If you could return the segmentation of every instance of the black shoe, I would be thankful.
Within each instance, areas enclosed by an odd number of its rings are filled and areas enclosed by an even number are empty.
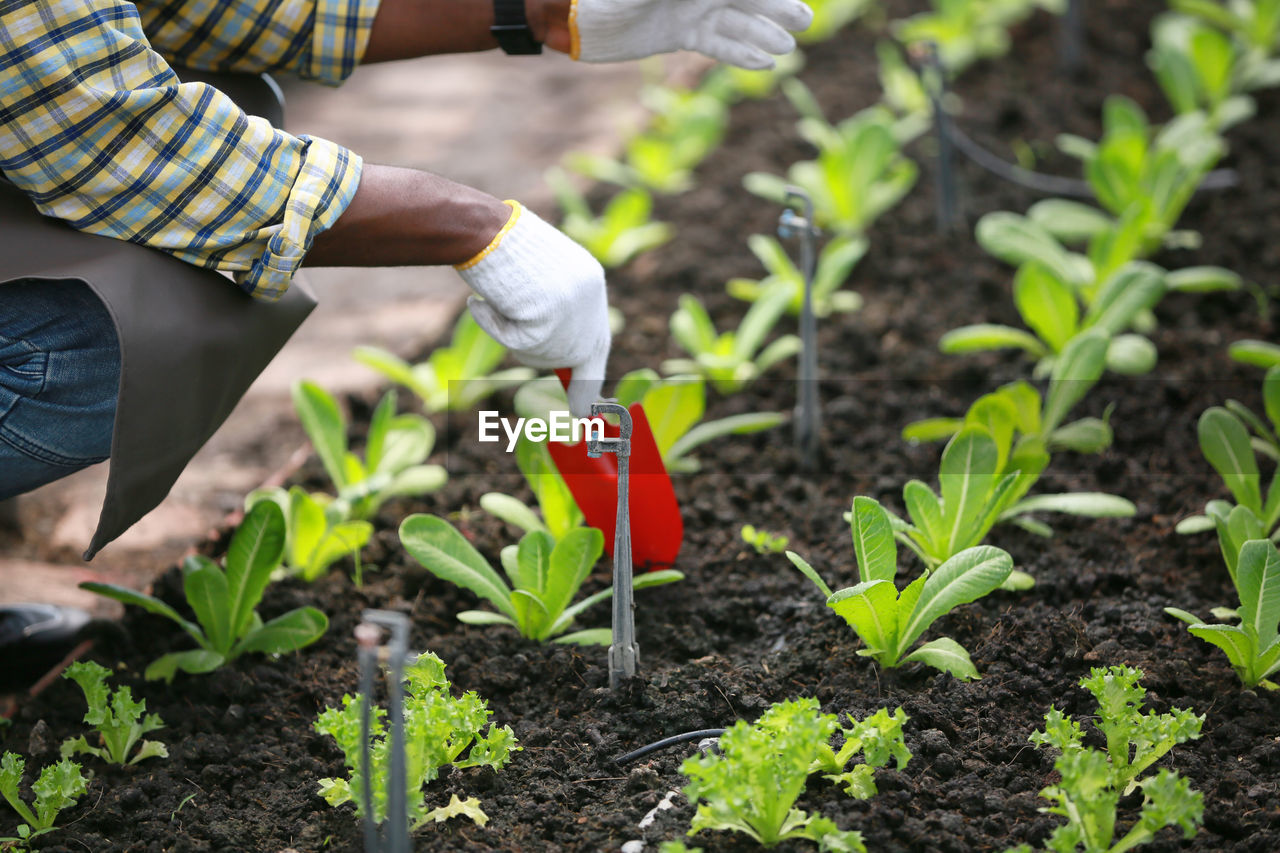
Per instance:
[[[68,655],[83,640],[84,630],[90,622],[90,613],[76,608],[44,604],[0,605],[0,694],[19,692],[30,687]]]

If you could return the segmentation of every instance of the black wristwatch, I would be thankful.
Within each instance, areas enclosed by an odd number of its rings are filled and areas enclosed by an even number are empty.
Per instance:
[[[496,39],[503,51],[509,55],[526,55],[541,54],[543,45],[534,39],[528,24],[525,9],[525,0],[494,0],[494,23],[489,30]]]

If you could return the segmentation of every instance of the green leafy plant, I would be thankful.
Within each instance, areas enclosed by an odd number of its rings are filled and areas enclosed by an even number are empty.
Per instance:
[[[1237,94],[1240,88],[1237,72],[1241,69],[1243,56],[1228,36],[1190,16],[1178,14],[1164,14],[1156,18],[1152,26],[1152,47],[1146,59],[1176,113],[1184,114],[1200,111],[1206,114],[1212,127],[1221,132],[1255,115],[1257,105],[1249,95]]]
[[[693,358],[667,360],[661,365],[664,373],[680,375],[699,375],[705,377],[720,394],[727,395],[740,391],[769,369],[800,352],[800,339],[792,334],[783,335],[762,349],[765,340],[791,302],[791,288],[784,283],[780,283],[756,299],[747,312],[737,330],[718,333],[701,301],[689,294],[682,295],[670,321],[672,337]]]
[[[899,41],[909,45],[929,43],[936,45],[943,65],[950,73],[958,73],[979,60],[1001,56],[1008,51],[1010,43],[1009,27],[1030,16],[1038,7],[1060,15],[1067,5],[1060,0],[931,0],[931,10],[894,22],[892,32]]]
[[[432,574],[475,593],[496,607],[496,611],[467,610],[458,614],[458,620],[471,625],[512,625],[527,639],[589,645],[608,645],[611,641],[611,629],[589,629],[566,634],[577,616],[591,606],[612,597],[612,586],[573,604],[576,594],[603,552],[603,537],[599,529],[583,527],[570,530],[558,541],[539,529],[525,534],[518,544],[502,549],[501,564],[512,585],[508,585],[457,529],[437,515],[415,514],[404,520],[400,528],[400,538],[407,551]],[[636,590],[684,579],[680,572],[667,570],[636,575],[633,586]]]
[[[1241,605],[1235,610],[1215,609],[1214,614],[1239,621],[1238,625],[1208,623],[1188,611],[1177,608],[1165,608],[1165,612],[1187,623],[1191,634],[1218,647],[1227,655],[1232,667],[1246,687],[1260,686],[1273,690],[1280,688],[1270,677],[1280,671],[1280,552],[1273,541],[1256,538],[1243,542],[1233,560],[1228,560],[1228,568]],[[1223,540],[1224,554],[1230,545]]]
[[[279,506],[286,520],[286,540],[283,559],[284,573],[295,575],[310,583],[323,576],[333,564],[344,557],[352,556],[355,566],[354,578],[357,586],[362,585],[363,571],[359,555],[373,534],[373,525],[365,520],[347,520],[349,505],[322,493],[309,493],[298,485],[286,490],[280,487],[257,489],[246,497],[245,506],[246,512],[261,501],[270,501]]]
[[[1045,716],[1045,730],[1033,733],[1029,739],[1037,748],[1054,747],[1062,753],[1054,763],[1062,781],[1040,793],[1057,804],[1040,811],[1065,816],[1069,822],[1055,829],[1045,848],[1056,851],[1073,851],[1081,847],[1088,853],[1122,853],[1149,842],[1165,826],[1178,825],[1188,839],[1194,835],[1203,815],[1203,797],[1175,772],[1163,769],[1146,779],[1140,778],[1147,769],[1179,743],[1198,738],[1204,718],[1181,708],[1166,714],[1142,713],[1146,690],[1137,684],[1143,672],[1129,667],[1094,668],[1080,683],[1098,700],[1097,727],[1106,740],[1105,752],[1084,745],[1082,726],[1053,707]],[[1118,800],[1141,787],[1144,797],[1138,821],[1118,842],[1114,837]],[[1032,849],[1023,844],[1010,852],[1027,853]]]
[[[753,725],[739,720],[719,738],[720,753],[688,758],[680,770],[690,781],[682,791],[697,808],[688,835],[705,830],[742,832],[767,848],[790,839],[806,839],[817,843],[823,851],[865,851],[860,832],[839,830],[832,820],[802,811],[794,806],[812,773],[822,772],[824,777],[843,786],[852,797],[865,798],[875,795],[874,770],[893,760],[900,770],[912,757],[902,738],[902,726],[907,718],[900,708],[892,716],[882,709],[862,723],[850,718],[850,728],[841,727],[835,715],[820,714],[817,699],[803,698],[774,704]],[[832,749],[829,740],[838,729],[845,738],[839,750]],[[861,751],[865,761],[848,770],[847,765]]]
[[[168,758],[167,748],[163,743],[140,739],[144,734],[165,727],[163,722],[157,714],[145,714],[146,701],[133,701],[130,687],[124,686],[112,691],[105,683],[111,671],[95,662],[81,661],[72,664],[64,671],[63,676],[76,682],[84,693],[88,709],[83,721],[94,727],[98,733],[102,744],[101,748],[91,746],[83,735],[66,740],[61,747],[62,758],[67,758],[83,753],[94,755],[110,764],[131,765],[152,757]],[[129,758],[136,745],[138,752]]]
[[[800,186],[813,199],[816,223],[839,234],[851,236],[864,232],[883,212],[897,204],[914,185],[918,171],[916,164],[902,154],[903,141],[896,119],[886,107],[871,107],[835,125],[830,124],[798,81],[787,89],[805,114],[796,126],[801,136],[818,150],[818,159],[792,164],[786,178],[759,172],[749,173],[742,182],[749,192],[778,204],[784,204],[788,185]]]
[[[812,291],[812,303],[815,316],[825,317],[835,312],[846,313],[858,310],[862,304],[862,297],[857,292],[840,290],[854,267],[866,253],[870,243],[864,237],[835,237],[823,247],[816,261]],[[748,246],[768,271],[768,276],[760,280],[733,278],[725,286],[731,296],[753,302],[777,285],[784,284],[791,291],[791,299],[787,307],[789,314],[799,315],[803,306],[804,292],[804,276],[778,240],[766,235],[752,235],[748,240]]]
[[[348,448],[346,420],[333,397],[314,383],[303,381],[293,386],[293,399],[300,419],[337,491],[338,500],[350,507],[346,515],[355,520],[371,519],[383,503],[392,497],[421,495],[441,488],[447,480],[447,473],[442,466],[423,464],[435,445],[435,429],[428,419],[412,414],[396,414],[396,396],[393,390],[385,394],[372,414],[367,436],[364,460]]]
[[[596,217],[585,198],[560,169],[549,169],[545,176],[557,199],[563,214],[560,230],[584,247],[606,268],[620,267],[642,253],[668,242],[674,235],[673,227],[666,223],[652,221],[652,198],[648,192],[638,187],[624,189],[607,202],[602,213]]]
[[[424,788],[438,777],[441,768],[450,765],[458,769],[486,766],[500,771],[520,748],[510,727],[490,724],[487,703],[472,691],[454,699],[440,658],[427,652],[404,671],[408,691],[404,702],[407,802],[411,831],[431,821],[440,822],[455,816],[465,816],[482,826],[489,820],[474,797],[462,800],[454,793],[449,804],[428,810]],[[386,730],[386,709],[371,707],[369,740],[366,744],[361,735],[361,697],[345,695],[340,708],[326,707],[314,724],[315,732],[332,737],[343,752],[348,779],[328,778],[319,780],[319,793],[332,807],[353,802],[357,815],[380,824],[386,820],[391,746]],[[364,785],[368,784],[374,815],[364,814]],[[361,756],[366,747],[370,752],[368,781],[361,770]]]
[[[796,34],[797,40],[805,44],[819,43],[831,39],[843,28],[857,19],[874,7],[872,0],[805,0],[813,12],[813,20],[809,27],[802,32]]]
[[[34,801],[30,806],[21,798],[20,787],[26,763],[20,755],[6,751],[0,759],[0,793],[24,822],[18,825],[16,837],[0,838],[0,843],[15,842],[21,846],[31,839],[52,831],[60,812],[74,805],[77,800],[86,793],[88,780],[83,774],[79,764],[66,759],[45,767],[33,785]]]
[[[435,348],[425,362],[411,364],[383,349],[362,345],[353,352],[356,360],[379,372],[391,381],[405,386],[418,395],[427,413],[472,410],[482,400],[499,390],[517,385],[533,377],[533,371],[527,368],[496,369],[506,355],[506,349],[481,329],[468,310],[459,317],[454,328],[450,344]]]
[[[915,530],[900,529],[905,541],[932,566],[964,547],[979,543],[995,523],[1010,522],[1040,536],[1052,536],[1052,529],[1029,514],[1046,510],[1090,517],[1130,517],[1137,511],[1129,500],[1097,492],[1078,492],[1027,496],[1057,450],[1098,453],[1110,446],[1113,435],[1108,416],[1081,418],[1065,424],[1068,413],[1096,383],[1102,374],[1108,338],[1094,331],[1073,338],[1053,367],[1047,393],[1043,398],[1031,384],[1018,380],[976,400],[963,419],[937,418],[915,422],[904,429],[903,437],[914,442],[954,437],[943,454],[941,483],[950,478],[956,501],[977,498],[970,511],[989,510],[971,518],[952,518],[944,500],[941,507],[943,525],[934,522],[932,504],[920,486],[909,486],[915,497],[906,500]],[[962,538],[954,542],[947,531],[959,529]],[[965,442],[957,439],[968,431]]]
[[[494,516],[527,532],[537,531],[547,533],[557,542],[570,532],[583,524],[583,517],[570,490],[558,471],[545,443],[530,441],[522,436],[517,442],[515,452],[518,466],[530,487],[541,515],[517,498],[503,493],[491,492],[483,494],[479,500],[480,506]]]
[[[700,89],[726,103],[733,103],[744,99],[759,100],[771,96],[782,82],[793,77],[806,65],[803,51],[795,50],[790,53],[775,58],[776,63],[773,69],[750,70],[730,65],[720,64],[711,69],[706,75]],[[831,4],[846,3],[865,3],[867,0],[830,0]],[[815,28],[812,24],[806,34]],[[818,13],[815,8],[815,25]]]
[[[1170,4],[1173,9],[1196,18],[1223,31],[1244,47],[1244,54],[1239,60],[1234,73],[1238,86],[1246,91],[1277,85],[1280,81],[1280,64],[1273,59],[1280,39],[1280,3],[1275,0],[1231,0],[1225,3],[1212,0],[1173,0]]]
[[[749,545],[759,554],[775,554],[784,552],[790,540],[783,535],[774,535],[763,529],[758,529],[752,525],[746,523],[741,530],[741,539]]]
[[[652,113],[648,128],[625,141],[625,163],[604,156],[584,154],[570,155],[566,164],[575,171],[594,179],[665,194],[684,192],[693,186],[692,170],[720,145],[728,124],[728,102],[736,92],[734,77],[712,78],[707,85],[692,90],[650,85],[641,92],[641,101]],[[570,192],[560,200],[565,212],[579,206],[576,193]],[[559,196],[563,189],[555,186],[556,178],[549,177]],[[609,263],[597,255],[606,266],[620,265]],[[566,222],[565,231],[573,236]]]
[[[1264,341],[1248,339],[1243,339],[1230,345],[1229,354],[1232,359],[1242,363],[1249,364],[1267,369],[1280,365],[1280,345]]]
[[[274,571],[281,561],[285,538],[285,523],[278,505],[265,500],[251,508],[232,537],[227,551],[225,571],[204,555],[189,556],[182,566],[185,597],[197,621],[186,620],[171,606],[153,597],[122,586],[93,582],[82,583],[79,587],[172,620],[195,641],[199,649],[169,653],[152,662],[145,671],[145,678],[171,681],[178,671],[196,674],[207,673],[249,652],[274,655],[296,651],[318,640],[329,626],[326,615],[312,607],[297,608],[264,623],[256,610]]]
[[[1223,407],[1212,407],[1203,413],[1198,422],[1198,437],[1202,452],[1223,481],[1236,504],[1221,500],[1209,501],[1204,514],[1186,519],[1177,526],[1178,533],[1193,533],[1216,528],[1224,544],[1224,553],[1229,563],[1246,538],[1280,537],[1280,365],[1269,369],[1263,381],[1263,396],[1266,421],[1237,400],[1228,400]],[[1275,466],[1269,485],[1263,490],[1260,460],[1266,458]]]
[[[825,595],[828,606],[845,619],[867,646],[857,653],[872,658],[888,669],[916,660],[968,681],[979,677],[966,649],[948,637],[928,642],[909,652],[912,646],[938,618],[1003,586],[1013,571],[1012,558],[1002,550],[988,546],[964,548],[932,570],[927,569],[899,593],[895,583],[897,560],[894,526],[887,511],[872,499],[860,496],[854,499],[851,520],[859,584],[834,592],[804,559],[789,550],[786,557]]]

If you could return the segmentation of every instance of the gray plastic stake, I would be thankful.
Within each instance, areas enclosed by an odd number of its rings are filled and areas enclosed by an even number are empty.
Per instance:
[[[800,265],[804,286],[800,326],[802,346],[799,376],[799,388],[795,413],[795,443],[800,455],[802,469],[810,472],[816,468],[821,426],[821,415],[817,389],[818,374],[817,361],[816,320],[814,313],[812,290],[816,264],[816,251],[815,242],[821,231],[813,224],[814,210],[812,198],[799,187],[787,186],[784,201],[786,207],[780,215],[777,233],[783,240],[798,236],[800,245]],[[797,206],[803,211],[803,215],[796,212]]]
[[[366,782],[363,798],[366,817],[364,831],[366,853],[411,853],[408,830],[406,741],[404,721],[404,664],[409,655],[408,640],[410,624],[408,617],[401,613],[381,610],[366,610],[362,615],[362,622],[356,629],[360,660],[362,745],[361,766]],[[390,764],[387,785],[388,805],[386,819],[380,828],[374,823],[371,800],[370,767],[370,720],[374,674],[378,661],[378,642],[382,628],[390,634],[387,646],[389,665],[387,676],[390,736]]]
[[[633,571],[629,523],[629,461],[632,426],[631,416],[625,407],[615,402],[598,402],[591,405],[592,418],[608,414],[616,414],[620,422],[620,435],[615,438],[589,438],[587,444],[588,456],[595,458],[606,452],[616,454],[618,469],[618,490],[614,550],[612,629],[612,641],[608,653],[610,688],[617,690],[623,680],[636,674],[639,655],[634,626]]]

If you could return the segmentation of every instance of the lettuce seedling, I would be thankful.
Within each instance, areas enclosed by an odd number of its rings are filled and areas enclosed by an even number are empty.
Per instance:
[[[26,761],[16,754],[6,751],[0,759],[0,793],[24,822],[18,825],[16,837],[0,838],[0,843],[16,842],[21,848],[29,840],[52,831],[60,811],[72,806],[87,792],[88,779],[83,773],[79,764],[66,759],[45,767],[32,787],[35,798],[30,806],[21,798],[20,787]]]
[[[1280,4],[1272,0],[1241,0],[1227,4],[1205,0],[1172,0],[1171,7],[1179,12],[1190,15],[1218,28],[1245,44],[1258,60],[1264,60],[1275,53],[1280,45]],[[1272,76],[1279,72],[1272,66],[1269,71]]]
[[[1013,572],[1012,558],[1002,550],[988,546],[966,548],[920,576],[901,591],[896,588],[897,556],[894,529],[889,513],[874,500],[860,496],[854,499],[851,522],[859,584],[834,592],[802,557],[788,550],[787,558],[826,595],[827,605],[847,621],[867,647],[857,653],[872,658],[888,669],[916,660],[968,681],[979,677],[966,649],[949,637],[931,641],[907,652],[936,619],[1001,587]]]
[[[185,620],[174,608],[156,598],[122,586],[93,582],[82,583],[79,587],[172,620],[195,641],[199,649],[166,654],[151,663],[143,673],[148,680],[163,679],[170,683],[178,671],[194,674],[208,673],[248,652],[275,655],[296,651],[318,640],[328,628],[328,618],[313,607],[297,608],[264,623],[256,609],[275,569],[279,566],[284,551],[285,521],[278,505],[266,500],[250,509],[228,545],[225,571],[207,557],[198,554],[188,557],[182,566],[185,597],[197,621]]]
[[[762,529],[758,529],[752,525],[748,524],[742,526],[741,533],[742,540],[752,546],[758,554],[775,554],[784,552],[789,542],[787,537],[779,535],[773,535]]]
[[[676,342],[693,358],[666,360],[661,367],[667,374],[704,376],[720,394],[727,395],[740,391],[775,365],[796,355],[800,349],[800,339],[794,335],[786,334],[761,349],[765,339],[786,310],[792,299],[791,289],[782,282],[763,294],[751,305],[737,330],[718,333],[701,301],[689,294],[682,295],[670,321],[671,332]]]
[[[717,65],[706,74],[700,89],[727,104],[731,104],[745,99],[760,100],[771,96],[782,82],[792,78],[802,70],[805,64],[805,57],[803,51],[795,50],[790,53],[776,58],[776,64],[772,69],[750,70],[723,64]],[[865,4],[866,0],[832,0],[826,5],[850,4],[854,3]],[[811,6],[815,13],[815,21],[805,33],[811,32],[817,24],[819,14],[816,4]],[[798,40],[803,41],[803,34],[798,34]]]
[[[515,386],[533,377],[533,371],[525,367],[496,370],[506,354],[506,349],[481,329],[469,311],[463,311],[454,328],[450,344],[433,350],[427,360],[417,364],[411,364],[385,350],[370,346],[360,346],[354,352],[355,359],[382,374],[391,381],[405,386],[417,395],[428,413],[447,411],[467,411],[476,407],[481,400],[502,389]]]
[[[560,169],[549,169],[544,176],[555,195],[563,215],[560,229],[585,248],[606,268],[620,267],[638,255],[651,250],[669,241],[674,235],[674,229],[667,223],[651,221],[652,197],[647,191],[637,187],[625,189],[609,200],[599,217],[594,214],[585,198]]]
[[[1066,7],[1064,0],[931,0],[931,11],[917,14],[893,23],[892,32],[897,40],[908,45],[935,44],[943,66],[952,74],[959,73],[979,60],[1001,56],[1008,51],[1010,43],[1009,28],[1028,17],[1039,7],[1060,15]]]
[[[1193,836],[1203,817],[1203,797],[1173,771],[1163,769],[1153,776],[1141,778],[1144,771],[1180,743],[1199,738],[1204,717],[1184,709],[1174,709],[1168,714],[1142,713],[1146,690],[1137,684],[1143,672],[1125,665],[1094,669],[1080,682],[1098,701],[1098,719],[1094,724],[1106,740],[1105,752],[1084,745],[1082,726],[1052,706],[1045,718],[1045,727],[1028,738],[1037,748],[1052,747],[1063,753],[1054,763],[1062,781],[1041,791],[1041,795],[1057,803],[1040,811],[1067,817],[1068,823],[1055,829],[1045,847],[1053,851],[1073,851],[1081,847],[1088,853],[1122,853],[1150,841],[1165,826],[1179,825],[1188,839]],[[1117,842],[1114,837],[1118,799],[1141,787],[1145,798],[1137,823]],[[1029,853],[1031,847],[1021,844],[1009,853]]]
[[[494,516],[526,532],[539,531],[550,535],[557,542],[572,530],[579,528],[583,523],[583,517],[568,486],[560,475],[544,442],[533,442],[522,436],[517,442],[515,453],[518,467],[532,491],[541,516],[517,498],[502,493],[492,492],[483,494],[479,500],[480,506]]]
[[[66,759],[81,753],[94,755],[110,764],[131,765],[151,757],[168,758],[167,748],[163,743],[140,739],[144,734],[165,727],[163,722],[157,714],[143,715],[146,708],[145,701],[134,702],[129,686],[123,686],[112,692],[105,682],[111,671],[94,662],[83,661],[71,664],[63,673],[63,677],[73,680],[79,685],[85,696],[88,709],[83,721],[96,728],[102,744],[101,748],[90,746],[83,735],[66,740],[61,747],[61,756]],[[129,758],[136,745],[137,753]]]
[[[261,501],[270,501],[280,507],[286,520],[286,541],[283,560],[283,574],[295,575],[310,583],[323,576],[333,564],[344,557],[351,556],[355,564],[355,584],[362,585],[362,565],[358,555],[373,535],[373,524],[362,520],[347,520],[348,504],[322,493],[309,493],[300,486],[293,486],[287,491],[280,487],[258,489],[250,493],[245,500],[246,512]]]
[[[844,787],[851,796],[865,798],[875,794],[874,769],[885,766],[892,757],[898,770],[906,765],[911,756],[902,739],[902,725],[907,718],[900,708],[891,716],[883,709],[862,723],[850,719],[851,728],[841,728],[835,715],[820,714],[817,699],[803,698],[774,704],[753,725],[740,720],[719,738],[719,753],[692,757],[683,762],[680,770],[690,781],[682,791],[697,808],[688,835],[707,830],[742,832],[767,848],[788,839],[808,839],[824,850],[866,852],[859,832],[841,830],[828,818],[807,813],[794,806],[812,773],[818,772]],[[837,752],[828,741],[839,728],[845,740]],[[847,765],[859,751],[864,752],[864,763],[848,769]]]
[[[510,726],[485,725],[491,713],[485,701],[472,691],[454,699],[440,658],[427,652],[404,671],[408,691],[404,702],[407,802],[411,831],[431,821],[439,822],[457,816],[465,816],[482,826],[489,820],[474,797],[460,800],[455,793],[448,805],[428,810],[424,787],[434,781],[446,764],[460,769],[483,766],[501,770],[519,748]],[[342,751],[349,775],[347,779],[329,778],[319,780],[319,793],[332,807],[353,802],[358,816],[380,824],[386,819],[391,744],[385,728],[386,709],[372,707],[369,744],[363,742],[361,731],[361,696],[345,695],[340,708],[326,707],[314,724],[315,732],[332,737]],[[365,779],[360,765],[363,750],[369,749],[371,783]],[[364,785],[369,784],[374,815],[364,815]]]
[[[298,415],[326,471],[334,484],[339,500],[349,507],[348,516],[356,520],[372,519],[383,502],[393,497],[421,495],[441,488],[447,480],[447,473],[442,466],[423,464],[433,450],[436,430],[428,419],[412,414],[396,414],[396,396],[394,390],[386,392],[373,413],[366,438],[365,456],[363,460],[348,449],[346,420],[333,397],[313,383],[304,381],[294,385],[292,392]]]
[[[1131,517],[1137,509],[1126,499],[1095,492],[1026,496],[1050,461],[1051,454],[1061,449],[1095,454],[1110,446],[1113,434],[1107,418],[1086,417],[1064,424],[1069,412],[1097,382],[1103,371],[1107,339],[1094,331],[1076,337],[1055,362],[1046,397],[1025,381],[1011,383],[976,400],[963,419],[937,418],[912,423],[902,432],[905,439],[914,441],[943,439],[971,430],[971,441],[948,446],[943,455],[943,468],[961,495],[972,491],[996,513],[988,526],[986,515],[955,544],[929,521],[929,511],[909,508],[917,533],[901,530],[930,566],[938,563],[961,547],[978,543],[995,523],[1010,522],[1038,535],[1051,536],[1053,529],[1028,515],[1037,511],[1054,511],[1089,517]],[[919,486],[909,487],[922,498],[913,505],[928,504]],[[1002,483],[1009,475],[1017,475],[1007,490]]]
[[[1243,60],[1242,53],[1228,36],[1192,17],[1180,14],[1162,14],[1152,24],[1152,48],[1147,55],[1147,60],[1175,113],[1186,114],[1200,111],[1207,115],[1211,126],[1220,133],[1254,115],[1257,107],[1252,97],[1239,93],[1241,82],[1235,75]]]
[[[1238,625],[1210,624],[1189,612],[1178,608],[1165,608],[1165,612],[1187,623],[1190,633],[1222,649],[1244,685],[1250,688],[1258,686],[1273,690],[1280,688],[1270,677],[1280,672],[1280,552],[1274,542],[1266,539],[1251,539],[1241,545],[1235,559],[1228,565],[1240,604],[1238,609],[1220,614],[1240,620]],[[1223,541],[1224,552],[1229,545]]]
[[[860,17],[875,6],[871,0],[805,0],[813,12],[813,21],[807,29],[796,34],[797,40],[803,44],[814,44],[826,41],[835,36],[837,32]]]
[[[473,625],[511,625],[528,639],[588,645],[608,645],[611,641],[611,629],[589,629],[566,634],[576,617],[589,607],[612,597],[612,586],[573,604],[573,599],[603,552],[603,536],[598,529],[582,527],[570,530],[557,542],[546,532],[535,530],[525,534],[517,545],[507,546],[501,553],[501,564],[511,583],[510,587],[458,530],[437,515],[414,514],[401,523],[400,538],[407,551],[433,575],[470,590],[493,605],[498,612],[470,610],[459,613],[458,620]],[[641,589],[684,579],[682,574],[672,569],[636,575],[633,589]]]
[[[748,192],[785,207],[788,185],[798,186],[812,198],[818,226],[846,236],[861,234],[885,211],[897,204],[914,185],[918,171],[914,162],[904,156],[897,121],[887,108],[874,107],[862,111],[836,125],[829,124],[820,114],[805,115],[796,126],[801,136],[818,150],[818,159],[792,164],[786,178],[759,172],[747,174],[743,182]]]
[[[858,310],[862,304],[862,297],[857,292],[840,290],[854,267],[866,253],[869,243],[864,236],[851,237],[837,237],[829,241],[818,255],[812,287],[813,310],[816,317],[826,317],[835,312],[846,313]],[[776,285],[783,284],[790,289],[792,295],[786,311],[798,317],[803,304],[805,283],[803,274],[776,238],[763,235],[752,235],[748,240],[748,246],[770,274],[762,279],[733,278],[725,286],[730,296],[753,302]]]
[[[1280,537],[1280,365],[1267,371],[1262,387],[1266,421],[1238,401],[1230,400],[1222,407],[1212,407],[1204,412],[1198,422],[1198,437],[1202,452],[1223,481],[1235,502],[1215,500],[1208,502],[1204,515],[1186,518],[1176,527],[1179,533],[1192,533],[1217,528],[1228,567],[1233,564],[1235,554],[1246,539]],[[1275,467],[1269,485],[1263,490],[1260,458],[1267,458]]]

